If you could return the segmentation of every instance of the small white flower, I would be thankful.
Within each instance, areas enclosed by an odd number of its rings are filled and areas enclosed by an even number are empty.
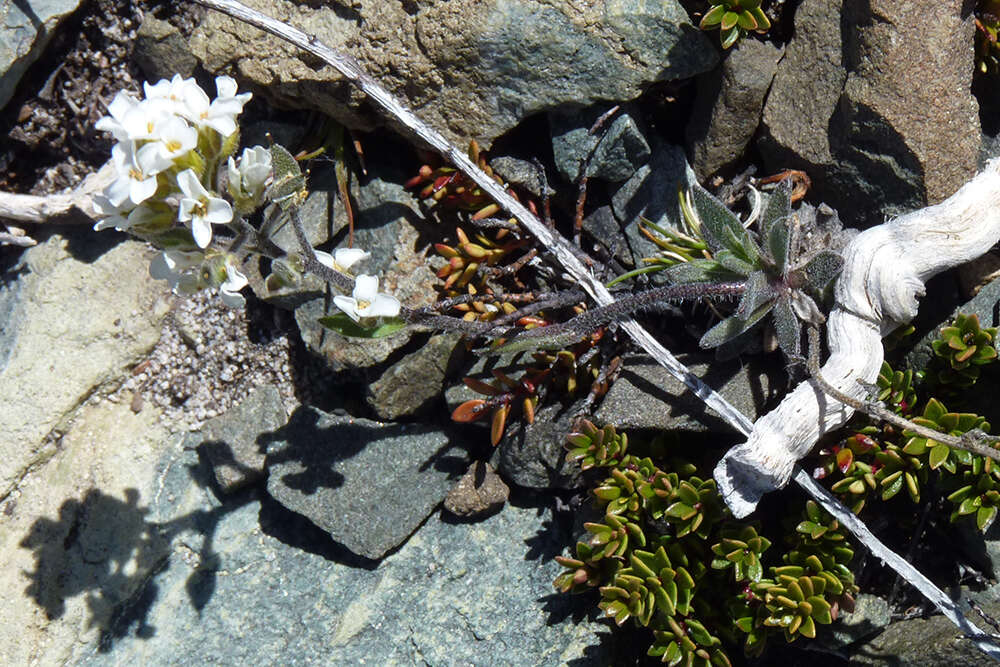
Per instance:
[[[172,250],[162,252],[151,261],[149,272],[152,278],[167,281],[173,290],[191,293],[198,290],[197,277],[192,270],[200,267],[204,259],[204,254],[200,251],[184,251]]]
[[[230,308],[242,308],[245,304],[245,298],[238,292],[248,284],[248,279],[238,269],[234,263],[234,259],[230,257],[227,260],[225,267],[227,278],[219,287],[221,300]]]
[[[197,245],[201,248],[207,247],[212,237],[212,224],[222,224],[230,222],[234,216],[231,205],[224,199],[214,196],[205,189],[192,169],[187,169],[177,174],[177,183],[184,196],[179,202],[178,220],[182,222],[190,221],[192,234]]]
[[[386,294],[378,293],[378,278],[370,275],[359,275],[356,279],[351,298],[340,294],[334,297],[334,302],[336,306],[357,322],[362,318],[387,317],[393,317],[398,315],[402,306],[396,298]]]
[[[213,128],[223,137],[227,137],[236,131],[237,126],[235,118],[241,113],[244,105],[252,97],[251,93],[236,94],[237,84],[231,77],[225,76],[216,77],[217,98],[210,101],[207,94],[198,87],[188,89],[183,113],[187,118],[200,127],[205,126]]]
[[[228,170],[230,190],[235,197],[247,197],[253,199],[259,199],[269,178],[271,177],[272,159],[270,151],[262,146],[256,146],[244,149],[239,161],[238,168],[236,162],[231,156],[228,161]]]
[[[117,141],[125,141],[129,139],[128,133],[123,124],[124,118],[128,111],[140,104],[139,100],[129,93],[123,90],[117,93],[108,108],[109,116],[102,117],[95,125],[96,129],[110,132]]]
[[[113,227],[119,231],[125,231],[135,226],[162,221],[165,216],[164,212],[158,212],[144,205],[137,206],[125,215],[125,211],[121,208],[113,207],[105,197],[99,195],[94,198],[95,209],[108,216],[95,223],[94,230],[98,231]]]
[[[112,159],[119,177],[105,188],[104,194],[114,207],[123,207],[124,202],[129,201],[136,206],[155,194],[158,186],[156,172],[146,167],[136,154],[134,142],[126,141],[116,144],[112,149]]]
[[[193,78],[183,79],[180,74],[176,74],[169,80],[163,79],[154,84],[144,83],[143,85],[147,100],[152,100],[158,103],[166,103],[173,112],[179,114],[186,108],[188,99],[199,91],[204,95],[203,91]]]
[[[138,162],[148,166],[149,170],[154,173],[168,169],[180,158],[196,147],[198,134],[196,130],[180,117],[171,115],[166,117],[166,120],[157,126],[155,140],[140,147],[137,152]]]
[[[340,248],[335,251],[333,255],[323,251],[314,251],[319,262],[330,268],[342,272],[346,272],[355,264],[370,257],[370,253],[359,248]]]

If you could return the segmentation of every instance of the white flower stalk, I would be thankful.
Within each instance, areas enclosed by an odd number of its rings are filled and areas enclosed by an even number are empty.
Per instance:
[[[378,277],[363,274],[357,277],[351,297],[340,295],[333,296],[335,305],[349,316],[357,323],[363,318],[394,317],[400,313],[401,305],[396,298],[386,294],[378,293]]]
[[[177,184],[184,196],[180,201],[178,213],[178,220],[182,222],[189,222],[194,240],[199,248],[206,248],[212,240],[212,224],[224,224],[230,222],[233,218],[232,206],[225,200],[215,196],[204,187],[192,169],[187,169],[177,174]]]
[[[135,144],[131,141],[125,141],[115,145],[112,150],[112,160],[119,177],[105,189],[104,195],[114,207],[126,208],[128,201],[133,205],[140,204],[154,195],[158,187],[156,170],[148,163],[148,159],[140,159],[135,150]]]
[[[335,251],[333,255],[323,251],[314,251],[318,261],[329,268],[345,273],[347,273],[352,266],[360,261],[366,260],[372,256],[368,252],[358,248],[340,248]]]
[[[207,94],[199,87],[186,89],[185,107],[181,113],[199,127],[212,127],[223,137],[229,137],[237,128],[236,118],[242,111],[243,107],[252,96],[250,92],[237,94],[237,84],[231,77],[221,76],[216,78],[217,98],[210,101]]]
[[[246,276],[239,271],[235,264],[235,258],[228,257],[225,265],[225,269],[227,278],[219,287],[221,300],[229,307],[235,309],[242,308],[245,304],[245,298],[238,292],[249,283]]]

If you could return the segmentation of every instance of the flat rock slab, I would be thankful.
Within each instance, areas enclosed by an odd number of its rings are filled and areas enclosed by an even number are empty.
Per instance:
[[[215,481],[223,492],[232,492],[262,478],[265,471],[265,456],[262,439],[285,424],[287,417],[278,389],[273,386],[263,386],[254,391],[238,405],[225,413],[206,422],[199,436],[191,436],[197,438],[199,451],[205,455],[213,469]]]
[[[645,429],[695,432],[732,433],[733,429],[712,412],[689,390],[653,360],[639,355],[626,358],[621,372],[604,399],[595,416],[598,424],[613,424],[620,429]],[[715,362],[707,355],[678,355],[678,359],[696,375],[752,420],[764,413],[776,399],[784,382],[767,371],[765,365],[758,362],[742,365],[737,362]]]
[[[0,440],[0,496],[6,495],[28,469],[48,459],[56,452],[58,438],[75,410],[101,386],[114,384],[147,354],[159,340],[162,318],[167,314],[170,298],[165,283],[148,278],[149,251],[138,241],[116,242],[114,235],[96,235],[88,228],[65,238],[57,235],[23,253],[20,263],[0,276],[0,423],[4,432]]]
[[[294,413],[286,426],[275,433],[267,453],[268,493],[286,508],[307,518],[352,552],[369,559],[378,559],[407,539],[444,498],[453,484],[467,468],[468,461],[464,451],[450,443],[447,435],[439,430],[416,425],[387,425],[364,419],[332,416],[310,407],[302,407]]]
[[[615,643],[605,623],[591,620],[594,601],[586,596],[555,595],[551,584],[562,568],[552,559],[573,541],[568,529],[555,528],[551,511],[534,507],[509,507],[479,524],[454,524],[432,516],[399,551],[375,566],[359,567],[360,560],[334,544],[325,533],[269,498],[245,494],[220,501],[199,484],[194,452],[180,452],[163,469],[161,493],[138,499],[147,527],[170,537],[173,549],[159,570],[136,585],[129,605],[120,608],[116,623],[104,633],[104,643],[79,644],[73,665],[176,665],[180,655],[187,664],[376,665],[498,665],[617,664],[611,652]],[[363,517],[364,526],[376,520],[384,509],[374,505]],[[98,578],[85,589],[98,590],[102,582]]]

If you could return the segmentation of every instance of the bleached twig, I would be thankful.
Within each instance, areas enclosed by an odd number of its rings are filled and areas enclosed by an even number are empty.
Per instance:
[[[984,171],[944,202],[908,214],[860,233],[844,250],[845,265],[835,287],[835,305],[828,319],[827,342],[831,354],[821,370],[822,378],[836,390],[857,402],[865,402],[869,386],[876,381],[883,359],[882,336],[916,316],[918,298],[924,294],[924,282],[937,273],[982,255],[1000,239],[1000,158],[989,162]],[[856,409],[828,394],[814,378],[797,386],[776,409],[757,420],[746,442],[731,449],[719,463],[714,474],[725,499],[738,518],[751,513],[762,494],[783,486],[790,480],[796,461],[807,454],[822,435],[842,426]]]
[[[592,276],[564,239],[556,236],[536,217],[468,159],[464,153],[447,142],[441,134],[422,121],[361,69],[360,65],[348,55],[339,53],[303,32],[231,0],[193,0],[199,4],[215,9],[275,35],[322,59],[359,87],[402,124],[433,147],[475,182],[549,249],[563,267],[599,305],[609,305],[614,299],[604,286]],[[876,556],[888,564],[913,585],[936,607],[968,636],[977,637],[984,635],[980,629],[965,619],[959,607],[911,565],[884,545],[830,493],[818,485],[793,462],[791,467],[796,468],[796,481]],[[722,397],[695,376],[634,320],[626,320],[622,326],[643,349],[742,434],[750,434],[753,424]],[[1000,660],[1000,648],[991,642],[975,639],[977,647],[992,657]],[[875,341],[878,359],[877,369],[881,363],[880,336]],[[822,392],[816,392],[816,402],[823,403]],[[915,298],[910,296],[911,310],[915,311]],[[876,337],[878,327],[873,324]]]
[[[114,180],[116,171],[113,165],[109,162],[98,171],[90,175],[76,188],[69,192],[42,196],[9,193],[0,191],[0,219],[14,220],[19,222],[44,223],[69,213],[74,209],[81,211],[89,220],[95,221],[104,216],[95,209],[93,202],[93,196],[98,193]]]

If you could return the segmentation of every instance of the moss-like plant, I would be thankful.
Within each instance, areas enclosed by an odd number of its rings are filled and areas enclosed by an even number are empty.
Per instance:
[[[700,21],[699,27],[704,30],[720,27],[720,38],[722,46],[727,49],[737,42],[739,38],[750,32],[764,33],[771,27],[770,21],[761,8],[761,0],[724,0],[714,3]]]
[[[700,477],[695,466],[680,461],[666,464],[657,458],[626,453],[628,441],[610,426],[599,428],[585,421],[578,432],[568,436],[568,458],[593,468],[607,468],[607,476],[593,491],[596,504],[604,510],[603,521],[584,524],[590,538],[577,544],[575,557],[563,556],[556,559],[565,569],[553,583],[559,591],[572,592],[600,589],[599,608],[619,625],[630,620],[653,631],[648,654],[670,665],[730,665],[726,645],[743,644],[748,654],[759,654],[769,635],[781,633],[789,642],[800,636],[815,637],[816,625],[831,623],[856,590],[848,564],[853,554],[838,523],[813,504],[807,505],[798,524],[782,541],[789,548],[776,552],[757,524],[733,520],[710,478]]]
[[[934,354],[947,363],[947,367],[938,373],[939,382],[965,388],[971,387],[978,379],[980,374],[980,367],[997,359],[997,351],[994,346],[997,332],[997,328],[981,328],[977,314],[964,315],[960,313],[953,322],[941,330],[939,338],[932,343]]]

